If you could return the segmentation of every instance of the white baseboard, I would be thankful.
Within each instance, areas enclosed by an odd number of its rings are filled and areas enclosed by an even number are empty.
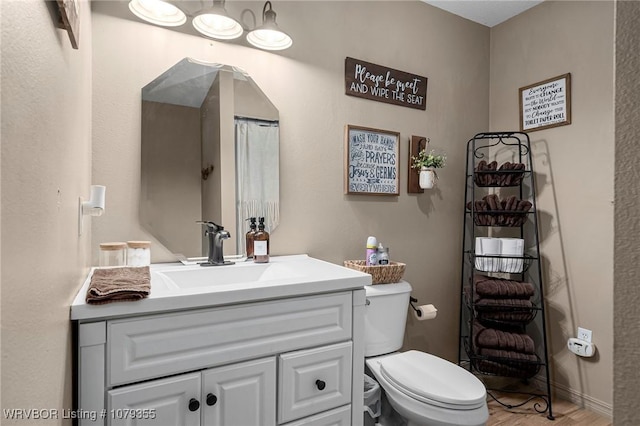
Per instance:
[[[612,404],[607,403],[560,384],[554,383],[552,380],[550,383],[555,396],[555,397],[569,401],[578,406],[597,413],[610,420],[613,418],[613,408]],[[542,388],[545,386],[545,378],[537,376],[532,379],[535,382],[537,387]]]

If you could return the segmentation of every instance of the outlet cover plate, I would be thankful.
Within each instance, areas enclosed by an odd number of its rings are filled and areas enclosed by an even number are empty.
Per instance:
[[[589,342],[593,341],[592,340],[592,331],[581,327],[578,327],[577,338],[584,341]]]

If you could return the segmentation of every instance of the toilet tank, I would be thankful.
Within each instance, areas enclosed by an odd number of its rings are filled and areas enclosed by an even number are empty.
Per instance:
[[[402,347],[410,296],[412,288],[408,282],[402,281],[398,283],[365,286],[367,303],[365,311],[365,356],[367,357],[385,354],[396,351]]]

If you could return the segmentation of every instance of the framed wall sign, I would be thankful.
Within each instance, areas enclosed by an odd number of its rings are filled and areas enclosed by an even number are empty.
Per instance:
[[[571,75],[569,73],[545,80],[519,89],[520,119],[520,131],[527,132],[539,130],[565,125],[571,124]]]
[[[345,166],[344,175],[345,194],[399,195],[399,148],[400,132],[379,130],[371,128],[347,125],[345,129]]]

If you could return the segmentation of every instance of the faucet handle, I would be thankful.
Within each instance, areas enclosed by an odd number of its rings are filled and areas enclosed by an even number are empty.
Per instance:
[[[207,231],[212,232],[216,232],[224,230],[223,226],[218,225],[211,221],[196,221],[196,223],[201,224],[207,227]]]

